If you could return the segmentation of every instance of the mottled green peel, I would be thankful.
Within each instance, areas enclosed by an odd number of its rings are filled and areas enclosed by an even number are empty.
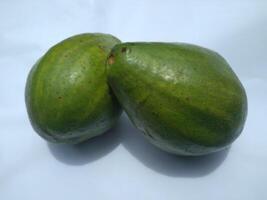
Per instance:
[[[105,64],[108,54],[113,46],[120,42],[117,38],[106,34],[94,33],[96,34],[83,34],[74,36],[59,43],[50,49],[33,67],[28,77],[25,94],[27,110],[32,124],[37,133],[48,141],[62,143],[78,143],[103,133],[114,125],[121,113],[121,108],[107,85]]]
[[[178,43],[121,43],[114,47],[108,59],[107,65],[109,82],[115,94],[135,126],[143,132],[146,138],[155,145],[164,150],[172,153],[186,155],[201,155],[217,151],[228,146],[238,137],[242,130],[244,125],[247,113],[247,100],[244,88],[235,74],[225,60],[218,54],[210,50],[193,45]]]

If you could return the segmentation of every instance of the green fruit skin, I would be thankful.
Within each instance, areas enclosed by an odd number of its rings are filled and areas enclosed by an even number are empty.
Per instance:
[[[87,33],[71,37],[55,45],[42,57],[38,61],[33,67],[30,72],[26,83],[25,98],[27,110],[32,126],[39,135],[48,141],[56,143],[68,143],[73,144],[82,142],[90,138],[100,135],[109,129],[114,125],[121,113],[121,108],[118,102],[110,90],[107,83],[106,68],[106,59],[112,47],[121,41],[111,35],[98,33]]]
[[[213,51],[198,46],[181,43],[122,43],[115,46],[111,52],[107,62],[108,80],[115,94],[131,120],[150,142],[165,151],[180,155],[202,155],[214,152],[227,147],[239,136],[242,130],[246,119],[247,111],[247,99],[245,91],[241,83],[238,78],[224,59],[219,55]]]

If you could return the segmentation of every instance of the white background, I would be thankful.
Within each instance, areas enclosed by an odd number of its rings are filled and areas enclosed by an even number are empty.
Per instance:
[[[0,0],[0,200],[35,200],[62,199],[66,200],[101,199],[132,199],[175,200],[179,199],[194,200],[206,199],[227,200],[267,200],[267,76],[267,0],[251,0],[192,0],[132,1],[120,0],[111,1],[97,0]],[[85,32],[102,32],[114,34],[123,41],[157,41],[188,42],[214,49],[226,58],[240,78],[247,91],[249,106],[247,122],[244,131],[229,150],[208,156],[193,158],[184,158],[170,155],[159,150],[146,142],[125,116],[122,117],[117,127],[107,134],[76,147],[70,146],[48,144],[33,131],[28,120],[24,103],[24,90],[26,77],[32,65],[52,45],[72,35]]]

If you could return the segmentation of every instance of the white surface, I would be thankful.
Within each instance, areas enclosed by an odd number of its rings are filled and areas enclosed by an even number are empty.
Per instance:
[[[228,200],[262,200],[267,199],[266,187],[267,183],[267,73],[267,0],[261,0],[205,0],[199,1],[195,0],[133,1],[118,0],[114,1],[92,0],[44,0],[40,1],[26,0],[2,0],[0,4],[0,164],[0,200],[33,200],[62,199],[67,200],[80,199],[148,199],[159,200],[163,199],[174,200],[180,199],[195,200],[205,199]],[[102,137],[90,141],[78,147],[72,147],[49,145],[34,133],[28,120],[24,104],[24,86],[27,75],[34,62],[52,45],[67,37],[82,32],[104,32],[113,34],[124,41],[177,41],[195,43],[216,50],[228,60],[246,88],[249,102],[249,112],[245,129],[229,151],[199,158],[181,158],[169,155],[158,150],[146,142],[124,115],[118,125],[112,132]]]

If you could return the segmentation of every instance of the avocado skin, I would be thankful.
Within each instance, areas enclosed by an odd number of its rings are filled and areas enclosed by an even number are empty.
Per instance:
[[[113,46],[121,41],[111,35],[98,33],[86,33],[71,37],[55,45],[42,57],[37,62],[32,68],[29,74],[26,85],[25,94],[25,100],[28,113],[32,126],[38,134],[49,142],[74,144],[82,142],[88,139],[102,134],[109,129],[115,124],[121,113],[121,107],[107,84],[106,69],[105,65],[107,56]]]
[[[133,123],[151,143],[163,150],[174,154],[192,156],[202,155],[207,154],[221,150],[229,146],[240,134],[243,128],[247,114],[247,99],[245,91],[240,81],[226,61],[217,53],[208,49],[194,45],[181,43],[152,43],[138,42],[136,43],[124,43],[118,44],[112,49],[107,63],[108,77],[109,83],[122,106]]]

